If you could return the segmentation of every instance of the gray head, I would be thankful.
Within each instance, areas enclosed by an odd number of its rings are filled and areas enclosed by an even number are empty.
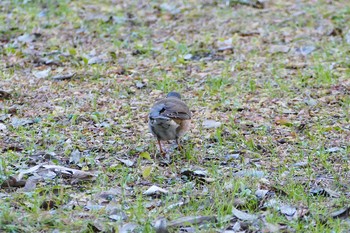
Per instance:
[[[181,95],[177,92],[170,92],[167,94],[167,98],[171,97],[181,99]]]

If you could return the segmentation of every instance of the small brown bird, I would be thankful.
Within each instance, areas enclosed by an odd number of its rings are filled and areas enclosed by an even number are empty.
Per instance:
[[[149,120],[148,124],[151,132],[157,139],[161,154],[165,154],[162,148],[160,141],[169,140],[175,140],[180,150],[182,149],[179,139],[189,130],[191,121],[191,113],[187,105],[182,101],[179,93],[175,92],[170,92],[165,98],[155,103],[151,109],[149,115]]]

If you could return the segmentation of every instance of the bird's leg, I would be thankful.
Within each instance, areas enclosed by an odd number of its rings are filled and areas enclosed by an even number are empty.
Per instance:
[[[183,148],[182,147],[180,143],[180,142],[179,138],[176,138],[176,142],[180,151],[182,151]]]
[[[160,151],[160,153],[164,156],[166,153],[163,151],[160,140],[158,138],[158,143]]]

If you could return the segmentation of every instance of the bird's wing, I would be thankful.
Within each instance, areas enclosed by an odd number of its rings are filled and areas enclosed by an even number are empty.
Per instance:
[[[162,100],[155,104],[151,110],[150,117],[154,118],[158,118],[165,117],[183,120],[187,120],[191,119],[191,113],[189,109],[185,103],[180,100],[171,98],[173,99],[166,99]]]

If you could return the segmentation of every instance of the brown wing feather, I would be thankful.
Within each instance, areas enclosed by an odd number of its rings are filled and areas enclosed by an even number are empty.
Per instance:
[[[171,118],[185,120],[191,119],[191,113],[188,107],[184,102],[179,99],[173,98],[166,98],[168,99],[164,99],[156,103],[156,105],[159,104],[163,104],[164,108],[160,111],[160,115],[165,116]]]

